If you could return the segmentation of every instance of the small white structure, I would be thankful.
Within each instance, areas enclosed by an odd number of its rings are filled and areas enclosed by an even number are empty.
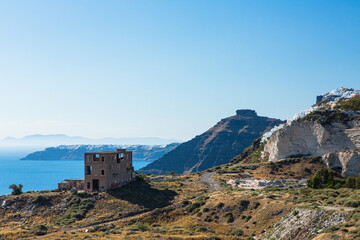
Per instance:
[[[234,187],[249,189],[262,189],[268,187],[281,187],[285,188],[290,186],[288,185],[295,182],[295,180],[289,179],[258,179],[248,178],[245,178],[241,179],[236,179],[230,180],[226,183]],[[293,188],[301,187],[306,185],[306,181],[300,181],[296,184],[292,185]]]

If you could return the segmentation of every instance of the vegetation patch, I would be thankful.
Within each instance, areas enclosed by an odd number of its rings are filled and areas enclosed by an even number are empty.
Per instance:
[[[90,209],[94,207],[94,206],[93,202],[89,199],[80,199],[79,197],[75,196],[73,197],[72,197],[68,204],[70,205],[70,207],[66,212],[60,219],[60,223],[66,225],[73,223],[84,218],[86,214]]]

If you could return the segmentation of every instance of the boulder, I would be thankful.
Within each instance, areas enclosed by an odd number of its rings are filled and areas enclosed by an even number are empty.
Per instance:
[[[346,150],[339,152],[334,152],[323,155],[322,159],[327,166],[327,167],[336,171],[340,173],[345,177],[354,176],[358,176],[360,172],[360,149],[353,149],[351,150]]]

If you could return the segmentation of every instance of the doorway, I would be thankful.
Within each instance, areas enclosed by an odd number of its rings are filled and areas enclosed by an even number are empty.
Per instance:
[[[99,191],[99,179],[93,179],[93,189],[91,190],[95,191]]]

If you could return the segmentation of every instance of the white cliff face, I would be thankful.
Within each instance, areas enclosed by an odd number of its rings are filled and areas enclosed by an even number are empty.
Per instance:
[[[327,166],[328,168],[336,170],[341,172],[341,173],[344,177],[353,176],[358,176],[360,172],[360,149],[354,149],[352,150],[347,150],[340,152],[334,152],[325,154],[322,158],[322,159]]]
[[[360,148],[360,121],[350,121],[346,123],[337,122],[333,122],[330,124],[325,124],[323,125],[316,121],[303,121],[299,122],[295,121],[290,125],[287,125],[282,129],[272,134],[268,140],[264,148],[264,156],[268,157],[269,161],[275,161],[286,158],[292,155],[297,155],[301,154],[305,155],[320,156],[332,152],[338,152],[347,149],[351,149]]]

